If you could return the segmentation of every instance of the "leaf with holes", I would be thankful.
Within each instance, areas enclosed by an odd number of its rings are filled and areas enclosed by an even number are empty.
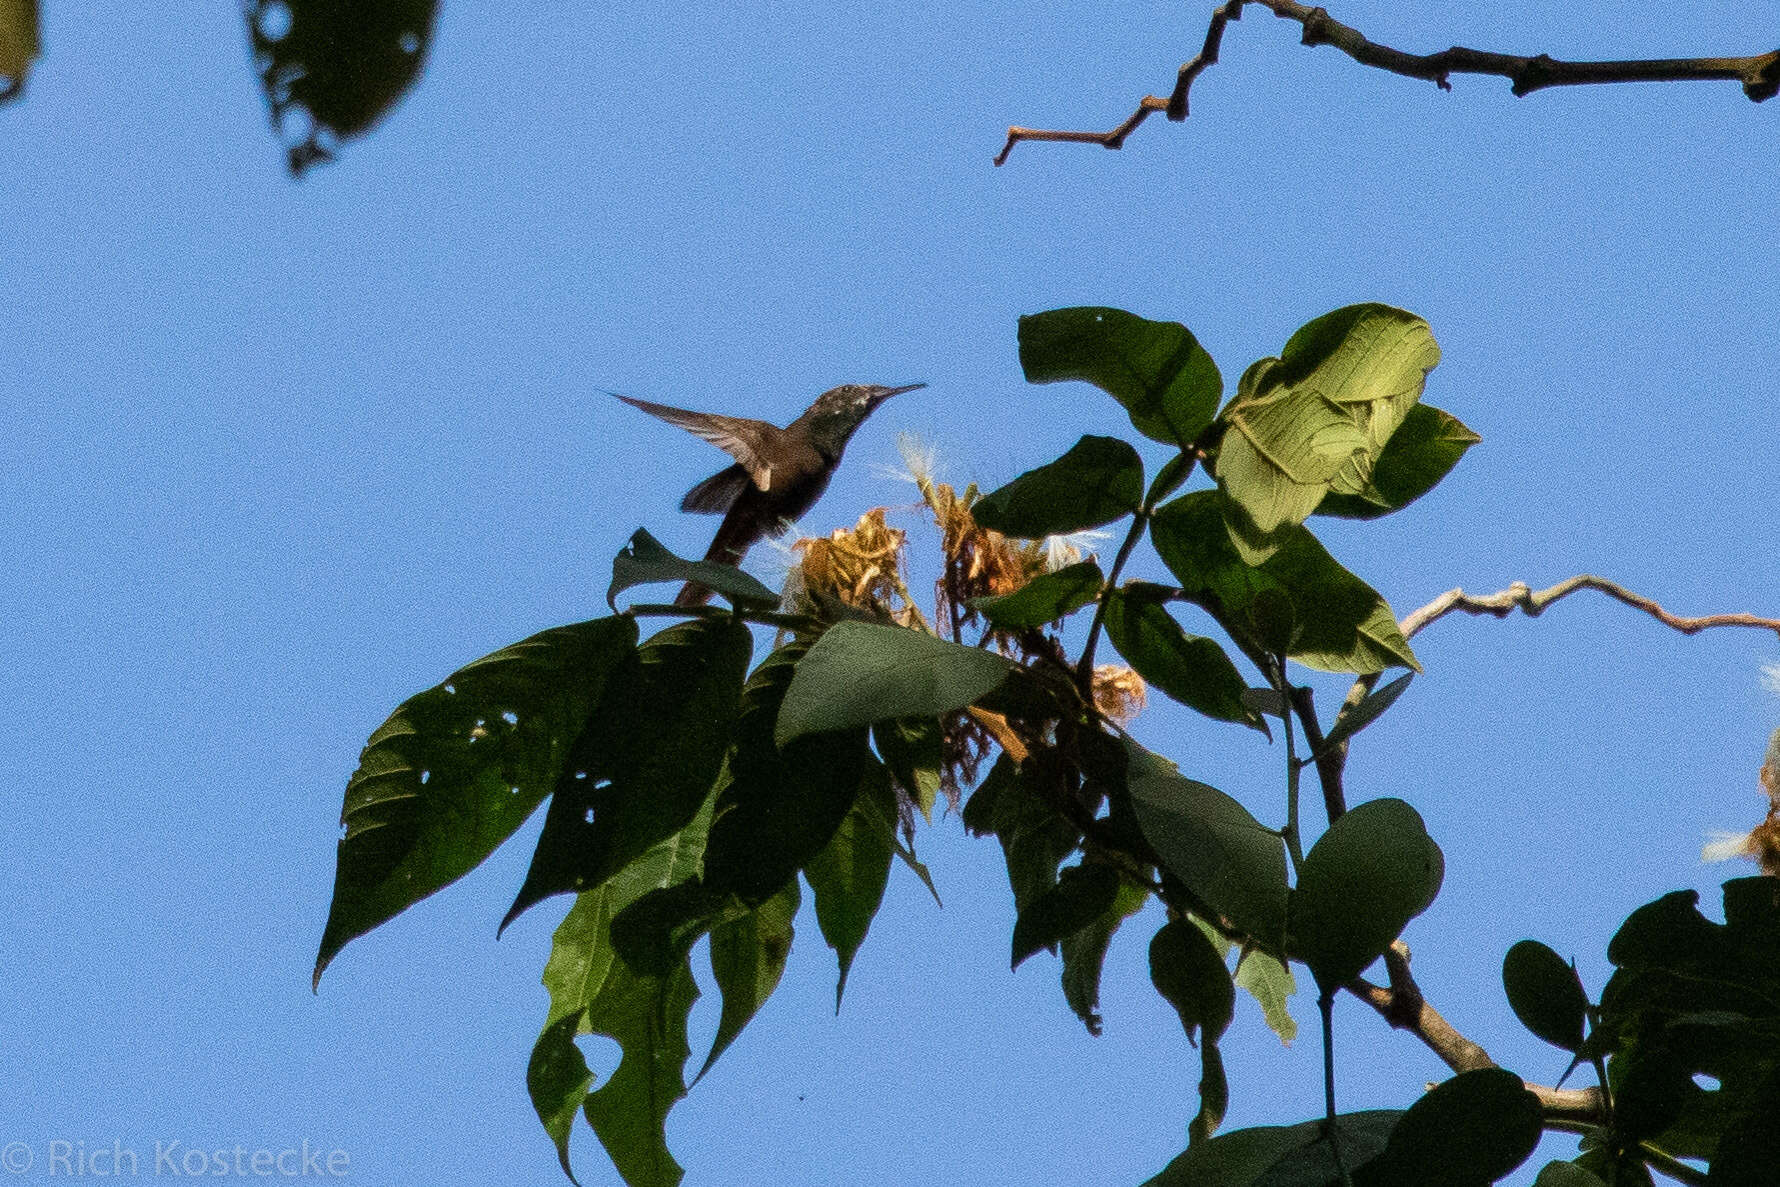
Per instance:
[[[1428,372],[1439,362],[1439,351],[1427,323],[1411,313],[1375,303],[1341,308],[1303,325],[1289,340],[1279,358],[1262,359],[1244,373],[1236,396],[1220,415],[1228,427],[1215,459],[1214,474],[1230,501],[1225,507],[1229,535],[1245,562],[1259,565],[1283,543],[1281,532],[1301,524],[1329,493],[1357,495],[1370,489],[1374,466],[1389,439],[1419,399]]]
[[[542,979],[552,1003],[528,1065],[528,1090],[538,1116],[556,1146],[563,1169],[570,1177],[569,1144],[574,1114],[585,1106],[593,1079],[574,1040],[578,1035],[600,1033],[623,1039],[633,1031],[626,1014],[683,1001],[688,1010],[696,991],[685,965],[666,980],[639,977],[620,961],[610,942],[610,923],[623,909],[650,892],[684,883],[697,875],[711,818],[708,805],[684,830],[658,844],[598,888],[579,895],[555,933]],[[662,1122],[671,1103],[685,1093],[678,1080],[686,1055],[674,1064],[669,1046],[645,1052],[646,1041],[627,1046],[623,1064],[601,1091],[633,1107],[636,1115],[629,1123],[595,1128],[628,1182],[660,1181],[631,1178],[626,1168],[640,1168],[652,1174],[674,1164],[666,1148]],[[644,1071],[635,1061],[662,1054],[663,1064]],[[672,1010],[661,1017],[672,1026]],[[685,1012],[678,1020],[683,1037]]]
[[[752,576],[732,566],[708,561],[687,561],[669,551],[644,530],[638,529],[625,547],[614,557],[612,580],[607,593],[607,603],[615,608],[615,600],[619,593],[641,584],[695,582],[739,605],[777,607],[779,596]]]
[[[912,629],[849,621],[830,627],[797,664],[796,673],[784,698],[774,734],[780,747],[803,735],[866,725],[906,717],[943,715],[964,707],[991,692],[1015,669],[1012,663],[993,653],[942,640]]]
[[[1386,798],[1362,803],[1337,819],[1305,857],[1290,901],[1292,954],[1309,965],[1320,989],[1329,992],[1354,979],[1387,950],[1409,921],[1432,904],[1444,878],[1443,852],[1427,834],[1420,815],[1404,801]]]
[[[522,823],[557,784],[573,742],[599,704],[609,679],[634,659],[637,629],[631,618],[607,618],[542,632],[460,669],[440,685],[411,697],[371,736],[345,792],[334,893],[314,973],[316,980],[342,946],[472,870]]]
[[[1095,600],[1105,582],[1098,564],[1093,561],[1084,561],[1037,577],[1021,588],[1008,594],[973,599],[969,604],[998,629],[1011,630],[1038,628],[1066,617]]]
[[[978,501],[970,510],[979,526],[1016,538],[1036,539],[1103,526],[1137,510],[1145,493],[1142,461],[1131,444],[1116,438],[1089,435],[1084,436],[1059,459],[1024,474]]]
[[[556,893],[591,890],[655,844],[685,827],[707,800],[729,747],[743,678],[752,648],[752,637],[743,623],[728,618],[693,620],[653,635],[605,690],[600,706],[575,742],[561,772],[526,879],[502,923],[503,929],[534,903]]]
[[[1018,335],[1021,362],[1027,381],[1038,384],[1080,379],[1101,388],[1125,407],[1136,430],[1152,439],[1179,446],[1190,444],[1211,421],[1222,391],[1222,380],[1214,361],[1183,324],[1153,321],[1113,308],[1077,307],[1020,317]]]
[[[1313,514],[1369,520],[1399,510],[1431,490],[1481,437],[1447,412],[1420,402],[1412,408],[1380,452],[1367,485],[1356,494],[1327,493]]]
[[[1217,789],[1182,776],[1173,763],[1129,741],[1128,787],[1142,832],[1168,871],[1181,880],[1196,896],[1241,931],[1277,948],[1284,937],[1287,896],[1286,857],[1280,836],[1262,826],[1241,804]]]
[[[274,125],[285,138],[291,172],[298,176],[315,163],[333,159],[330,141],[352,137],[371,129],[415,82],[424,64],[437,11],[437,0],[248,0],[244,8],[252,50]]]

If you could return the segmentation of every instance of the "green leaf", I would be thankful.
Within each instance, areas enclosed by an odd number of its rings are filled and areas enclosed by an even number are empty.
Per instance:
[[[1135,582],[1106,594],[1105,626],[1109,640],[1144,680],[1175,700],[1214,719],[1241,723],[1265,731],[1260,719],[1243,698],[1248,685],[1218,643],[1208,637],[1188,635],[1150,591],[1158,588]]]
[[[1297,991],[1296,981],[1288,966],[1275,957],[1258,948],[1248,947],[1239,959],[1234,976],[1235,985],[1249,993],[1261,1008],[1267,1024],[1286,1046],[1296,1038],[1298,1028],[1289,1011],[1288,1001]]]
[[[615,608],[615,600],[619,593],[641,584],[695,582],[730,600],[733,604],[777,607],[780,596],[748,574],[733,566],[707,561],[689,561],[674,555],[644,530],[638,529],[624,549],[614,557],[612,581],[607,592],[607,603]]]
[[[1313,320],[1294,333],[1278,359],[1262,359],[1244,373],[1236,396],[1221,414],[1228,427],[1219,448],[1213,472],[1229,499],[1227,523],[1232,540],[1246,562],[1259,565],[1283,543],[1282,532],[1302,523],[1330,493],[1357,495],[1370,488],[1375,463],[1390,437],[1419,399],[1427,373],[1439,362],[1439,351],[1426,322],[1412,314],[1379,304],[1348,306]]]
[[[1012,941],[1012,967],[1017,969],[1024,960],[1041,949],[1048,948],[1092,925],[1114,906],[1121,882],[1118,872],[1108,865],[1086,862],[1060,871],[1056,883],[1041,893],[1018,913]]]
[[[1531,1155],[1542,1135],[1542,1113],[1538,1099],[1525,1089],[1520,1077],[1499,1068],[1486,1068],[1455,1075],[1417,1100],[1393,1128],[1385,1152],[1355,1176],[1356,1187],[1485,1187],[1510,1173]]]
[[[610,930],[611,946],[635,973],[663,978],[685,960],[693,945],[719,921],[742,915],[747,909],[730,897],[713,892],[696,878],[671,886],[650,891],[629,904],[612,919]]]
[[[999,686],[1015,665],[990,652],[945,641],[912,629],[848,621],[829,628],[799,662],[776,723],[775,738],[781,747],[802,735],[866,725],[879,721],[921,716],[941,716],[967,706]]]
[[[1188,599],[1206,609],[1233,637],[1261,653],[1277,650],[1280,618],[1292,620],[1284,651],[1291,658],[1316,670],[1369,674],[1395,665],[1421,670],[1387,603],[1374,589],[1337,563],[1308,531],[1299,527],[1283,533],[1278,550],[1258,568],[1245,563],[1222,531],[1218,492],[1201,491],[1182,496],[1159,509],[1151,524],[1152,541]]]
[[[1533,1187],[1608,1187],[1607,1182],[1585,1168],[1572,1162],[1554,1161],[1546,1165],[1535,1180]]]
[[[1143,1187],[1287,1187],[1325,1187],[1339,1180],[1337,1166],[1331,1154],[1323,1120],[1290,1125],[1237,1130],[1193,1145]],[[1350,1168],[1364,1164],[1385,1149],[1391,1129],[1404,1114],[1394,1109],[1341,1114],[1336,1120],[1343,1157]]]
[[[1104,960],[1114,934],[1123,922],[1138,911],[1148,900],[1148,890],[1128,883],[1121,883],[1114,901],[1096,921],[1061,941],[1063,991],[1067,1002],[1092,1035],[1100,1035],[1104,1025],[1099,1012],[1099,990]]]
[[[1409,921],[1430,906],[1442,883],[1444,867],[1442,852],[1427,834],[1420,815],[1408,804],[1398,799],[1379,799],[1358,805],[1336,820],[1305,858],[1291,900],[1292,953],[1309,965],[1321,990],[1331,991],[1354,979],[1387,950]]]
[[[1181,918],[1166,923],[1153,937],[1149,949],[1149,967],[1152,981],[1159,994],[1175,1009],[1190,1042],[1196,1030],[1203,1028],[1207,1043],[1214,1043],[1223,1035],[1234,1015],[1234,987],[1226,963],[1197,925]]]
[[[940,789],[943,760],[943,735],[939,719],[931,717],[912,717],[873,723],[872,737],[880,756],[889,768],[897,783],[930,824]]]
[[[1236,800],[1207,785],[1182,777],[1173,763],[1129,741],[1128,786],[1142,832],[1168,871],[1239,930],[1267,944],[1280,946],[1285,930],[1287,896],[1286,859],[1281,837],[1260,825]]]
[[[342,946],[472,870],[528,817],[556,785],[571,745],[598,703],[610,677],[633,658],[637,632],[633,619],[608,618],[545,631],[461,668],[440,685],[407,699],[370,738],[346,789],[333,897],[314,972],[315,981]]]
[[[1434,487],[1481,437],[1451,415],[1433,406],[1419,403],[1409,411],[1378,457],[1369,484],[1356,494],[1329,493],[1321,500],[1313,514],[1369,520],[1403,508]]]
[[[720,925],[711,931],[710,958],[713,975],[722,995],[722,1012],[711,1050],[693,1083],[704,1076],[776,989],[786,966],[794,938],[794,922],[802,897],[795,877],[780,892],[749,913]]]
[[[596,712],[576,740],[562,769],[526,879],[502,923],[503,928],[532,905],[551,894],[592,889],[656,843],[683,829],[707,800],[729,748],[741,685],[753,644],[747,626],[733,619],[701,619],[680,624],[654,635],[608,683]]]
[[[838,1013],[852,962],[883,899],[893,854],[895,802],[887,770],[874,764],[875,778],[870,778],[827,847],[806,865],[805,876],[814,895],[817,920],[827,945],[837,953],[839,969],[835,1002]]]
[[[685,1053],[675,1063],[670,1041],[656,1047],[634,1025],[661,1021],[663,1039],[669,1038],[681,1000],[687,1010],[697,993],[684,966],[666,981],[639,977],[619,959],[610,942],[610,922],[622,909],[651,891],[680,884],[697,875],[710,822],[708,804],[685,829],[654,847],[595,890],[580,894],[555,933],[542,980],[551,997],[550,1010],[528,1066],[528,1087],[535,1110],[557,1148],[564,1171],[573,1178],[569,1163],[569,1139],[574,1113],[591,1102],[586,1093],[593,1079],[573,1039],[580,1034],[600,1033],[616,1038],[626,1047],[619,1069],[601,1090],[608,1105],[621,1112],[628,1107],[634,1115],[594,1126],[620,1171],[630,1183],[678,1182],[678,1170],[666,1149],[663,1123],[668,1107],[684,1093],[679,1081]],[[676,1019],[683,1046],[685,1010]]]
[[[1003,850],[1017,914],[1026,910],[1037,898],[1056,884],[1058,866],[1080,843],[1082,835],[1049,804],[1015,762],[1003,752],[968,803],[963,814],[966,827],[975,835],[997,835]]]
[[[1534,1034],[1547,1042],[1574,1053],[1582,1047],[1588,1000],[1574,967],[1546,945],[1530,939],[1518,942],[1509,949],[1505,957],[1502,976],[1509,1003],[1519,1020]]]
[[[1116,438],[1087,435],[1059,459],[1024,474],[975,503],[970,510],[978,525],[1011,537],[1033,539],[1103,526],[1137,510],[1145,493],[1142,462],[1132,445]]]
[[[971,599],[970,606],[983,614],[994,627],[1006,630],[1037,628],[1066,617],[1078,609],[1095,601],[1105,581],[1098,564],[1090,559],[1040,576],[1010,594]]]
[[[1408,687],[1415,673],[1406,673],[1375,689],[1351,708],[1343,708],[1313,759],[1332,750],[1366,727],[1388,710]]]
[[[1216,365],[1183,324],[1151,321],[1114,308],[1080,307],[1055,310],[1019,318],[1020,360],[1029,383],[1086,380],[1111,395],[1125,407],[1136,430],[1155,440],[1182,446],[1191,443],[1211,421],[1223,386]]]
[[[293,111],[306,113],[313,125],[299,142],[287,142],[290,171],[298,176],[315,163],[334,157],[328,142],[364,133],[385,115],[416,80],[424,64],[436,14],[438,0],[385,0],[348,4],[338,0],[249,0],[244,9],[253,53],[276,130],[295,118]]]
[[[0,0],[0,104],[15,98],[22,92],[32,65],[40,54],[39,21],[36,0]]]
[[[716,819],[706,854],[705,883],[756,905],[774,895],[829,843],[875,767],[863,727],[810,735],[778,747],[773,736],[784,698],[807,644],[795,641],[769,655],[744,686],[733,749],[728,759],[728,781],[719,792]]]

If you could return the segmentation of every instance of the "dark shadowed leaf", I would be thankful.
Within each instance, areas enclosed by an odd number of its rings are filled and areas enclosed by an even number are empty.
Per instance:
[[[1145,1187],[1326,1187],[1340,1179],[1321,1120],[1292,1125],[1238,1130],[1196,1144],[1175,1159],[1161,1173],[1145,1183]],[[1385,1147],[1392,1129],[1403,1113],[1394,1109],[1341,1114],[1337,1119],[1342,1155],[1350,1168],[1375,1158]]]
[[[1099,989],[1103,965],[1112,937],[1123,922],[1138,911],[1148,901],[1148,891],[1128,883],[1122,883],[1112,904],[1095,922],[1061,941],[1062,985],[1066,1001],[1092,1034],[1097,1035],[1102,1032],[1102,1020],[1099,1012]]]
[[[1344,307],[1311,321],[1294,333],[1278,359],[1263,359],[1244,372],[1237,395],[1221,414],[1228,427],[1217,454],[1214,473],[1230,501],[1225,509],[1230,536],[1245,561],[1259,565],[1283,543],[1282,532],[1303,522],[1330,492],[1355,495],[1370,489],[1374,465],[1389,438],[1418,401],[1428,373],[1439,361],[1439,350],[1425,321],[1408,312],[1376,304]]]
[[[1035,782],[1040,773],[1035,769],[1024,772],[1003,752],[966,805],[964,816],[965,827],[977,835],[996,835],[1001,844],[1017,913],[1022,912],[1056,883],[1059,864],[1080,845],[1081,835],[1044,797]]]
[[[993,653],[945,641],[914,629],[844,621],[828,629],[798,663],[777,722],[775,736],[780,747],[805,734],[869,725],[878,721],[917,716],[941,716],[966,706],[998,687],[1015,665]]]
[[[672,886],[652,890],[628,904],[610,923],[610,945],[633,971],[646,976],[664,977],[685,960],[692,946],[719,922],[745,914],[747,909],[731,897],[712,892],[696,877]]]
[[[1038,895],[1018,914],[1012,940],[1012,967],[1016,968],[1028,957],[1092,925],[1111,909],[1117,897],[1121,880],[1116,870],[1104,864],[1088,863],[1061,870],[1056,883]]]
[[[1482,439],[1452,415],[1430,405],[1417,403],[1393,433],[1376,462],[1369,484],[1357,494],[1328,493],[1317,506],[1315,514],[1369,520],[1402,508],[1432,489],[1456,464],[1470,447]]]
[[[1082,379],[1102,389],[1123,404],[1138,431],[1153,439],[1182,447],[1193,441],[1212,420],[1223,386],[1215,363],[1183,324],[1151,321],[1117,309],[1079,306],[1019,318],[1019,353],[1026,378],[1033,384]]]
[[[738,605],[777,607],[780,597],[752,576],[732,566],[708,561],[688,561],[670,552],[643,529],[638,529],[626,546],[614,557],[612,581],[607,592],[608,604],[615,608],[615,600],[619,593],[641,584],[697,582]]]
[[[873,723],[872,738],[880,757],[889,768],[896,782],[929,822],[940,790],[943,753],[943,736],[938,718],[912,717]]]
[[[1105,625],[1108,638],[1144,680],[1173,699],[1215,719],[1241,723],[1266,732],[1258,714],[1243,699],[1248,685],[1217,641],[1207,637],[1188,635],[1150,591],[1158,588],[1135,582],[1106,595]]]
[[[711,817],[708,804],[683,831],[655,846],[597,889],[579,895],[556,932],[542,979],[552,1003],[528,1067],[528,1087],[535,1110],[555,1144],[565,1172],[569,1172],[569,1140],[574,1113],[592,1102],[586,1093],[593,1080],[573,1040],[578,1035],[598,1033],[618,1039],[625,1049],[620,1067],[602,1089],[601,1116],[621,1115],[595,1123],[596,1132],[628,1182],[677,1183],[678,1171],[666,1149],[663,1123],[668,1109],[684,1093],[680,1078],[687,1052],[675,1053],[672,1038],[676,1027],[684,1049],[685,1018],[697,991],[684,964],[666,980],[639,977],[619,959],[610,942],[610,921],[628,905],[651,891],[681,884],[697,875]],[[659,1032],[652,1038],[649,1029],[659,1023]]]
[[[1202,1027],[1207,1043],[1214,1043],[1223,1035],[1234,1015],[1234,988],[1228,967],[1197,924],[1178,918],[1165,924],[1153,937],[1149,949],[1149,966],[1152,982],[1160,995],[1174,1007],[1190,1041]]]
[[[609,677],[633,659],[638,629],[632,619],[607,618],[543,632],[463,667],[440,685],[411,697],[371,736],[346,789],[333,898],[315,969],[316,979],[341,947],[474,868],[521,824],[556,785],[572,744],[599,703]]]
[[[1132,446],[1117,438],[1085,435],[1062,458],[1024,474],[978,501],[970,510],[979,526],[1014,537],[1033,539],[1103,526],[1138,509],[1145,491],[1142,461]]]
[[[1224,1119],[1229,1105],[1229,1087],[1219,1044],[1208,1036],[1200,1046],[1201,1076],[1199,1084],[1200,1108],[1189,1125],[1189,1144],[1199,1144],[1210,1138]]]
[[[1541,1106],[1516,1074],[1497,1068],[1486,1068],[1455,1075],[1416,1101],[1393,1128],[1384,1154],[1355,1175],[1356,1187],[1485,1187],[1513,1171],[1530,1156],[1543,1134]]]
[[[1362,730],[1389,709],[1407,688],[1415,673],[1406,673],[1375,689],[1350,709],[1343,707],[1315,757],[1328,752]]]
[[[722,1011],[713,1045],[694,1083],[706,1073],[776,989],[786,966],[794,937],[794,920],[801,902],[801,893],[795,877],[777,894],[749,913],[719,925],[711,931],[710,958],[713,975],[722,996]]]
[[[1388,949],[1410,920],[1430,906],[1443,881],[1444,865],[1441,850],[1426,833],[1420,814],[1400,799],[1379,799],[1358,805],[1335,821],[1306,856],[1291,898],[1292,953],[1309,965],[1321,989],[1332,990],[1355,978]]]
[[[1095,600],[1104,584],[1104,578],[1097,562],[1084,561],[1038,577],[1010,594],[973,599],[970,604],[996,627],[1011,630],[1040,627],[1065,617]]]
[[[1267,944],[1279,945],[1284,935],[1287,897],[1286,860],[1281,837],[1262,826],[1238,802],[1213,787],[1182,777],[1172,762],[1129,742],[1128,786],[1143,834],[1169,871],[1213,909],[1228,918],[1235,927]]]
[[[1573,1053],[1582,1046],[1588,1000],[1575,969],[1556,952],[1538,941],[1524,940],[1512,946],[1505,956],[1502,976],[1508,1000],[1517,1017],[1536,1036]]]
[[[253,53],[275,127],[286,144],[291,172],[298,175],[317,162],[331,159],[335,142],[365,132],[381,119],[417,78],[426,59],[438,0],[248,0],[244,7]]]
[[[15,98],[22,92],[32,65],[40,53],[39,24],[36,0],[0,0],[0,104]]]
[[[778,746],[772,738],[784,696],[807,644],[796,641],[774,652],[753,672],[743,691],[733,750],[728,759],[728,782],[719,790],[716,819],[705,855],[706,885],[755,905],[780,892],[785,883],[829,843],[874,765],[863,727],[815,734]]]
[[[859,795],[826,848],[807,864],[804,873],[813,893],[818,924],[828,946],[836,952],[839,966],[836,996],[837,1014],[852,962],[881,903],[893,855],[896,805],[888,771],[876,762]]]
[[[593,718],[577,738],[562,769],[525,882],[502,923],[503,928],[531,905],[554,893],[591,890],[649,848],[683,829],[708,799],[728,749],[752,639],[745,625],[728,618],[695,620],[677,625],[653,636],[609,683]]]
[[[1534,1182],[1533,1187],[1607,1187],[1606,1181],[1583,1167],[1571,1162],[1550,1162],[1542,1169]]]
[[[1151,524],[1152,541],[1188,599],[1205,609],[1238,640],[1263,653],[1277,649],[1280,619],[1291,619],[1285,650],[1289,657],[1317,670],[1368,674],[1396,666],[1420,668],[1387,603],[1374,589],[1337,563],[1308,531],[1300,527],[1283,532],[1277,551],[1258,568],[1242,561],[1222,529],[1221,495],[1211,490],[1184,495],[1159,509]]]

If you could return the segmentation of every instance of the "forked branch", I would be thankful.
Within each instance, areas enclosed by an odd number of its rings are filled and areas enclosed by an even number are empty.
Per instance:
[[[1257,4],[1302,26],[1302,45],[1331,45],[1363,65],[1434,83],[1442,90],[1450,90],[1452,74],[1481,74],[1508,79],[1517,98],[1549,87],[1630,82],[1738,81],[1749,99],[1759,103],[1780,92],[1780,50],[1752,56],[1575,62],[1559,60],[1544,54],[1525,56],[1455,47],[1431,54],[1414,54],[1370,41],[1361,32],[1332,18],[1325,9],[1286,0],[1229,0],[1214,10],[1202,48],[1196,56],[1181,67],[1169,98],[1145,95],[1132,115],[1109,132],[1071,131],[1010,127],[1005,145],[993,163],[1003,165],[1015,144],[1025,140],[1083,142],[1115,149],[1153,113],[1162,112],[1173,122],[1187,119],[1189,90],[1201,72],[1216,62],[1227,22],[1240,19],[1245,5]]]

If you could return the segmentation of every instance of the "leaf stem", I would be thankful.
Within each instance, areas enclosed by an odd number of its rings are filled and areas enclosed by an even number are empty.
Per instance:
[[[1097,599],[1094,617],[1076,669],[1077,684],[1085,690],[1090,687],[1096,648],[1103,627],[1107,604],[1104,593],[1115,588],[1123,568],[1147,527],[1152,510],[1146,503],[1134,513],[1131,527],[1117,554],[1106,578],[1101,597]]]
[[[1325,1130],[1343,1187],[1353,1187],[1351,1175],[1341,1150],[1337,1121],[1334,1081],[1334,1056],[1332,1014],[1335,992],[1332,988],[1319,992],[1318,1002],[1323,1034],[1323,1063],[1325,1102]]]
[[[1268,657],[1266,675],[1288,709],[1282,718],[1285,747],[1287,787],[1286,822],[1281,834],[1284,838],[1295,878],[1299,875],[1304,859],[1300,827],[1299,796],[1299,779],[1302,765],[1296,757],[1292,707],[1294,703],[1291,687],[1286,679],[1285,658],[1282,654]]]
[[[739,618],[743,621],[794,631],[812,631],[821,629],[824,624],[815,617],[741,608],[727,609],[708,605],[691,607],[668,604],[641,603],[630,606],[619,613],[642,617],[679,616],[692,618],[715,619]]]

